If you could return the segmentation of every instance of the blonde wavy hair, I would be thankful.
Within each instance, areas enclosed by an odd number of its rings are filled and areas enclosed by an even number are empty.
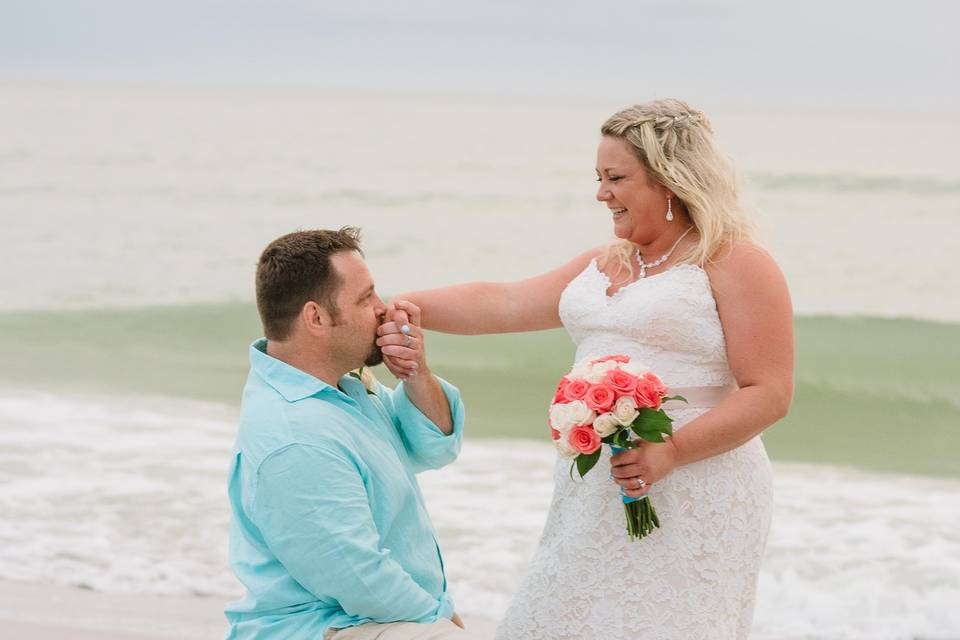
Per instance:
[[[703,266],[714,257],[723,246],[737,241],[752,239],[753,227],[748,213],[740,203],[735,172],[732,164],[714,145],[712,127],[705,114],[680,100],[667,98],[635,105],[615,113],[601,127],[602,135],[623,139],[642,164],[651,180],[670,189],[682,203],[699,235],[698,243],[679,257],[678,262]],[[636,246],[628,241],[620,241],[609,246],[606,259],[615,258],[621,268],[627,268],[633,275],[632,256]]]

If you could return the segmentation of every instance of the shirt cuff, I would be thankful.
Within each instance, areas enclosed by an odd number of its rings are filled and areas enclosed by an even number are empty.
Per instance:
[[[439,468],[455,459],[460,451],[465,418],[465,409],[458,389],[441,378],[436,377],[447,399],[453,424],[452,434],[447,435],[415,406],[406,394],[403,381],[399,383],[393,394],[394,410],[410,454],[417,459],[427,468]]]
[[[438,611],[438,620],[441,618],[452,619],[455,609],[454,602],[448,593],[443,593],[440,600],[440,605]]]

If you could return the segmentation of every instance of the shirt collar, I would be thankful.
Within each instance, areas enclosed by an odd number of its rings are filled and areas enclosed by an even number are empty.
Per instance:
[[[337,394],[336,389],[325,382],[303,371],[267,354],[267,338],[260,338],[252,343],[250,347],[250,361],[251,369],[267,384],[273,388],[290,403],[317,395],[328,390]]]

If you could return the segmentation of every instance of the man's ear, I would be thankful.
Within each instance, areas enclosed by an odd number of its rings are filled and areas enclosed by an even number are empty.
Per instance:
[[[324,306],[312,301],[307,301],[301,310],[299,320],[309,334],[313,336],[321,336],[326,335],[333,323],[333,319],[328,311]]]

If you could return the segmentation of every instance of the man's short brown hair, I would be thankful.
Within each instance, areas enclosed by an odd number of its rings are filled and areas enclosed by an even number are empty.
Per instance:
[[[353,227],[344,227],[338,230],[313,230],[299,231],[285,235],[271,242],[264,250],[259,259],[256,272],[256,302],[267,340],[283,341],[289,337],[295,319],[307,302],[314,301],[322,305],[336,321],[338,317],[336,294],[343,281],[331,263],[331,256],[342,251],[360,251],[360,230]]]

